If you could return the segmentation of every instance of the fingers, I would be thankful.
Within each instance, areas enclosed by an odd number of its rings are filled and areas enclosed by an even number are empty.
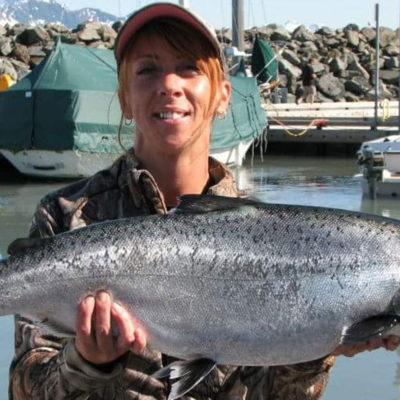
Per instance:
[[[352,345],[339,345],[332,353],[333,356],[343,355],[347,357],[352,357],[358,353],[368,350],[368,351],[372,351],[377,349],[383,347],[387,350],[391,351],[396,350],[400,343],[400,337],[396,336],[390,336],[386,338],[375,338],[367,341],[363,343]]]
[[[131,351],[137,354],[142,353],[147,343],[145,333],[139,328],[135,329],[135,321],[132,315],[123,307],[117,303],[114,303],[111,297],[107,292],[101,291],[94,296],[90,295],[81,302],[78,308],[78,313],[76,325],[76,335],[75,346],[79,353],[88,361],[97,364],[102,364],[112,362],[127,352]],[[118,329],[118,336],[113,335],[112,327],[112,323],[115,323]]]
[[[111,353],[113,350],[113,339],[111,329],[111,298],[109,294],[103,291],[96,293],[95,306],[95,329],[96,335],[95,335],[97,346],[100,352],[107,353]]]
[[[126,349],[132,346],[135,340],[135,334],[133,320],[127,310],[121,306],[117,303],[114,303],[111,310],[113,319],[116,321],[118,327],[119,333],[117,340],[116,346],[119,351],[126,351]]]

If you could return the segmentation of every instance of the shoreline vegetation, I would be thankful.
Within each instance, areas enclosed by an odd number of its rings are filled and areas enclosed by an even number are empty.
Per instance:
[[[361,28],[354,24],[350,24],[341,29],[321,28],[314,33],[302,25],[291,32],[273,24],[246,29],[245,34],[246,53],[251,54],[252,46],[256,36],[270,43],[278,56],[279,70],[279,80],[276,86],[288,88],[288,102],[294,102],[295,96],[301,86],[301,67],[311,57],[317,58],[314,68],[317,77],[318,102],[347,101],[351,102],[374,99],[374,78],[376,58],[375,49],[376,33],[375,28],[369,27]],[[51,52],[58,37],[65,43],[81,45],[96,48],[113,49],[115,37],[123,22],[115,22],[112,26],[99,22],[85,22],[71,30],[59,24],[51,23],[40,26],[31,26],[20,24],[0,26],[0,73],[8,73],[13,80],[18,81],[37,65]],[[399,72],[399,52],[398,31],[383,26],[380,30],[379,75],[379,90],[381,99],[397,100],[398,96],[397,92]],[[231,31],[227,29],[217,30],[218,38],[224,46],[231,46]],[[251,56],[244,59],[248,65],[251,61]]]

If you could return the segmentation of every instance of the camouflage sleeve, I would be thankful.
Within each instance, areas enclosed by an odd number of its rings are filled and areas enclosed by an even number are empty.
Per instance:
[[[216,398],[216,400],[285,400],[291,399],[302,400],[317,400],[321,398],[328,382],[329,374],[330,370],[334,363],[335,358],[332,355],[322,359],[310,362],[288,366],[262,367],[241,367],[226,375],[225,381],[221,389]]]

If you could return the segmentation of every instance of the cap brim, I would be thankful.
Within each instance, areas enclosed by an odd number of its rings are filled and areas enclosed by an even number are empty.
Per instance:
[[[116,39],[114,51],[118,65],[121,60],[122,56],[127,45],[136,32],[142,28],[147,23],[157,18],[164,17],[170,17],[184,21],[198,30],[210,41],[217,53],[223,63],[221,48],[215,33],[214,29],[199,17],[187,9],[171,3],[153,3],[139,10],[131,15],[121,28]]]

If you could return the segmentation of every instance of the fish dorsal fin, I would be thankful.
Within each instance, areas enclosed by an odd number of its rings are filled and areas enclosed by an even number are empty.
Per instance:
[[[199,359],[184,361],[177,361],[170,364],[156,372],[152,376],[158,379],[169,378],[172,382],[171,390],[169,395],[168,400],[174,400],[181,397],[191,390],[205,378],[216,366],[215,361],[205,358],[199,358]]]
[[[41,245],[47,241],[51,239],[49,238],[20,238],[15,240],[8,246],[9,247],[7,251],[9,255],[15,255],[23,252],[30,248],[33,248]]]
[[[239,198],[221,196],[207,195],[184,195],[179,198],[180,202],[174,211],[177,214],[192,214],[205,213],[215,211],[219,211],[232,209],[236,209],[243,206],[254,206],[259,205],[259,203],[251,200]]]

